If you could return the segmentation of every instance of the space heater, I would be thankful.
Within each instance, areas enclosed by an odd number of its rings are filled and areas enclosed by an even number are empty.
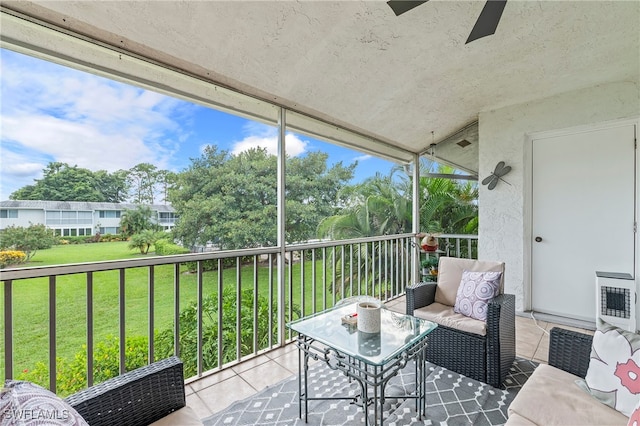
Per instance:
[[[635,280],[629,273],[620,273],[602,272],[596,271],[596,317],[608,323],[629,331],[636,332],[636,305],[637,301]]]

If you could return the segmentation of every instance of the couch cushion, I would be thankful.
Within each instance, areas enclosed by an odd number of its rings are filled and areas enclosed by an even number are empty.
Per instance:
[[[437,284],[435,296],[435,301],[439,303],[453,307],[455,305],[456,297],[462,276],[464,270],[476,272],[481,271],[489,271],[502,272],[502,276],[500,280],[500,290],[499,294],[503,294],[504,278],[504,262],[484,261],[442,256],[439,260]]]
[[[423,319],[429,320],[441,325],[467,332],[484,336],[486,335],[486,322],[479,320],[457,313],[455,313],[453,307],[441,304],[436,302],[424,307],[415,310],[413,315]]]
[[[150,426],[173,426],[177,425],[184,426],[199,426],[203,425],[202,421],[198,417],[194,411],[190,407],[186,406],[174,412],[151,424]]]
[[[578,377],[557,368],[544,364],[540,364],[519,392],[509,407],[508,411],[509,417],[516,415],[539,425],[627,425],[628,418],[622,414],[606,405],[599,402],[578,387],[575,382]],[[521,422],[516,424],[527,424]]]
[[[0,419],[3,426],[7,420],[9,424],[16,424],[21,426],[38,425],[58,424],[82,426],[88,426],[88,424],[72,406],[52,392],[32,382],[7,379],[0,395],[0,407],[7,411],[0,412]]]
[[[629,417],[640,397],[640,335],[619,328],[599,320],[598,329],[594,335],[590,360],[588,369],[585,379],[592,395],[599,400]]]
[[[509,413],[507,421],[505,425],[506,426],[538,426],[537,424],[523,417],[516,413]]]
[[[639,398],[638,402],[635,407],[634,410],[629,418],[628,425],[626,426],[640,426],[640,400]]]
[[[465,270],[463,273],[460,285],[458,290],[454,307],[454,312],[479,320],[486,321],[487,315],[487,306],[489,301],[498,295],[502,272],[473,272]]]

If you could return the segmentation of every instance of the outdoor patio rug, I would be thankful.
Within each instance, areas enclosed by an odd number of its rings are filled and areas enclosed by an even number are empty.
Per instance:
[[[506,422],[508,405],[538,364],[534,362],[517,358],[501,390],[429,363],[429,374],[427,378],[426,417],[419,421],[416,414],[415,401],[387,397],[384,409],[385,425],[500,425]],[[252,397],[236,402],[226,409],[202,421],[208,426],[221,425],[305,425],[305,421],[298,418],[298,379],[295,375],[277,384],[268,387]],[[347,401],[332,401],[309,401],[308,425],[343,425],[364,424],[363,410]],[[359,385],[338,371],[332,370],[319,361],[309,368],[310,396],[321,396],[356,395],[359,391]],[[409,363],[387,386],[387,395],[400,395],[415,389],[414,365]],[[369,423],[373,424],[372,413]]]

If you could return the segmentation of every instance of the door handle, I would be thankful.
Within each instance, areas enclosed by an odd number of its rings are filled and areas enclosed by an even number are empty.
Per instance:
[[[535,236],[535,241],[537,242],[541,242],[542,240],[543,239],[539,236],[537,236],[536,238]]]

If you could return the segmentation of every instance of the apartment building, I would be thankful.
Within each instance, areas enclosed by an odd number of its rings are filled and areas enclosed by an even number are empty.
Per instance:
[[[60,236],[76,236],[93,235],[98,232],[102,234],[120,234],[120,220],[125,210],[132,210],[137,208],[137,204],[121,203],[77,202],[55,201],[8,200],[0,202],[0,231],[11,225],[27,227],[31,224],[43,224],[52,229]],[[172,205],[166,204],[149,205],[153,213],[153,220],[165,230],[170,230],[174,227],[177,217]]]

